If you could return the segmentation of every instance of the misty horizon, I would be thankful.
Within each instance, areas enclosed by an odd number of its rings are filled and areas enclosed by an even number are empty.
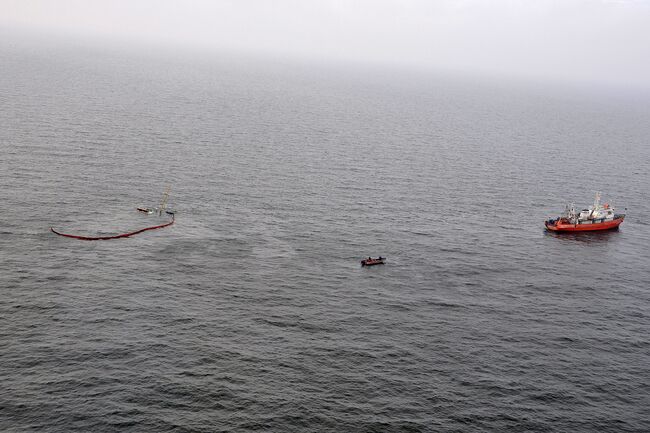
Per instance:
[[[650,88],[650,13],[650,1],[577,1],[559,2],[545,1],[533,4],[517,1],[483,2],[479,1],[407,2],[356,2],[352,4],[332,1],[303,4],[296,1],[223,3],[196,1],[186,4],[145,1],[133,5],[127,2],[83,2],[72,0],[52,4],[40,1],[23,2],[0,0],[3,10],[0,25],[6,41],[28,39],[32,42],[65,43],[73,40],[80,44],[144,50],[155,49],[205,53],[216,55],[231,54],[265,58],[294,59],[322,63],[351,63],[403,68],[418,71],[433,71],[526,80],[599,84],[646,89]]]

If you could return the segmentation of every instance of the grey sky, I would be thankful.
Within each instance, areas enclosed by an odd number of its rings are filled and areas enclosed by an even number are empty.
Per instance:
[[[0,0],[0,27],[44,36],[59,34],[86,40],[109,40],[120,43],[156,44],[205,50],[257,53],[331,61],[349,60],[404,65],[409,67],[464,71],[536,78],[562,79],[650,87],[650,0],[483,0],[412,0],[332,0],[328,1],[290,0],[175,1],[159,0]]]

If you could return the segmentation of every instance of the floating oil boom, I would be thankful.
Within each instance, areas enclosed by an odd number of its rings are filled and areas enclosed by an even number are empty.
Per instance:
[[[158,229],[170,226],[175,222],[174,212],[165,212],[171,216],[171,220],[167,223],[159,225],[147,227],[131,232],[110,236],[103,236],[93,237],[77,235],[69,234],[65,234],[58,231],[51,227],[51,231],[56,234],[60,236],[82,240],[86,240],[90,241],[97,240],[106,240],[122,238],[130,237],[146,231]]]

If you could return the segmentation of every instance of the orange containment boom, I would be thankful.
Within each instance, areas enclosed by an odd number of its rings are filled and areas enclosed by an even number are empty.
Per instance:
[[[160,225],[148,227],[132,232],[109,236],[91,237],[68,234],[61,233],[57,231],[51,227],[51,231],[56,234],[60,236],[83,240],[91,241],[96,240],[106,240],[122,238],[130,237],[135,235],[146,231],[158,229],[170,226],[175,223],[175,218],[173,213],[167,212],[172,218],[170,222]]]

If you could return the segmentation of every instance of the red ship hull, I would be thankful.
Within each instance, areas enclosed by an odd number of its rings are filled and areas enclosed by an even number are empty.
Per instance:
[[[626,216],[621,215],[610,221],[606,221],[597,223],[585,224],[572,224],[567,221],[559,220],[552,223],[548,221],[545,222],[546,228],[551,231],[562,232],[573,232],[596,231],[617,229]]]

